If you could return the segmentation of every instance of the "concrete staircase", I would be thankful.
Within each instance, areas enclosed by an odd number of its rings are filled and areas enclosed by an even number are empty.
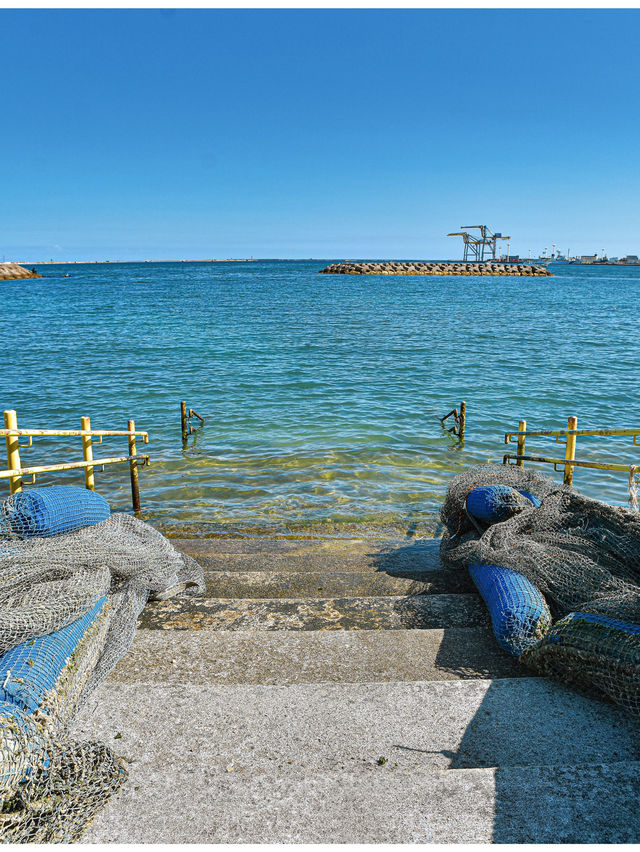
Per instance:
[[[532,677],[496,645],[483,604],[465,575],[442,568],[435,541],[378,542],[374,541],[185,540],[174,543],[205,566],[208,591],[204,599],[163,601],[146,607],[133,648],[92,698],[79,719],[77,736],[103,739],[128,758],[130,778],[120,794],[109,802],[85,835],[86,842],[161,843],[637,842],[640,838],[640,726],[620,710],[576,694],[545,679]]]

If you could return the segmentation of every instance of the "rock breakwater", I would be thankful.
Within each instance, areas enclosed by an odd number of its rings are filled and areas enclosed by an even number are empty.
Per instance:
[[[2,262],[0,265],[0,280],[10,280],[36,278],[43,277],[40,275],[16,263],[8,262]]]
[[[528,264],[507,264],[486,262],[482,263],[445,262],[343,262],[330,265],[319,271],[324,274],[343,274],[364,275],[368,274],[385,275],[458,275],[481,276],[549,276],[553,274],[544,266]]]

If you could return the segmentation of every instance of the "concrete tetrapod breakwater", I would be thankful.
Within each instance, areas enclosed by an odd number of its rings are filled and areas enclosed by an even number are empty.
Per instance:
[[[0,280],[9,280],[35,278],[40,278],[42,276],[16,263],[10,262],[2,262],[0,265]]]
[[[452,262],[343,262],[330,265],[319,271],[325,274],[346,274],[409,275],[462,275],[485,276],[549,276],[553,274],[544,266],[528,264],[519,264],[513,263],[507,264],[486,262],[480,263]]]

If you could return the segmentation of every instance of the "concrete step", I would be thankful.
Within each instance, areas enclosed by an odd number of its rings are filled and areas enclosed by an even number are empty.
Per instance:
[[[590,843],[637,843],[640,839],[640,762],[575,766],[448,770],[435,772],[389,771],[389,763],[365,774],[339,770],[305,774],[276,772],[253,775],[192,766],[185,761],[172,767],[163,766],[151,773],[147,764],[130,764],[130,780],[88,827],[83,843]]]
[[[316,571],[302,571],[220,570],[204,569],[208,596],[232,599],[251,598],[275,599],[308,598],[392,596],[425,594],[469,592],[474,590],[471,579],[466,572],[440,571],[422,574],[426,581],[393,576],[381,572],[341,571],[322,572]]]
[[[395,542],[211,539],[173,542],[206,566],[208,587],[206,598],[155,602],[144,610],[134,646],[81,712],[74,736],[107,741],[128,758],[130,780],[88,829],[86,842],[166,843],[635,842],[640,839],[639,723],[614,707],[578,695],[545,679],[534,677],[497,647],[483,602],[467,583],[466,572],[449,572],[440,565],[437,540]]]
[[[291,572],[309,571],[326,573],[347,571],[382,572],[411,579],[420,579],[424,573],[442,570],[439,554],[440,539],[412,540],[397,542],[381,542],[365,540],[330,540],[318,541],[296,540],[275,540],[260,538],[256,539],[171,539],[174,546],[195,558],[203,567],[214,570],[238,570],[242,571]]]
[[[181,685],[148,684],[143,691],[138,684],[122,684],[110,678],[97,690],[79,724],[82,738],[110,741],[120,732],[116,748],[137,764],[148,764],[150,776],[166,767],[191,766],[218,772],[303,774],[345,770],[365,776],[378,771],[381,757],[391,777],[396,770],[435,771],[449,769],[608,763],[640,759],[640,723],[610,704],[582,697],[553,682],[536,677],[499,680],[457,680],[436,682],[343,684],[329,683],[278,686],[193,684],[187,679]],[[91,704],[100,711],[91,715]]]
[[[464,678],[500,678],[529,676],[530,672],[498,647],[491,630],[488,626],[439,630],[369,631],[288,631],[138,630],[132,650],[121,659],[110,679],[122,683],[138,683],[142,690],[148,684],[252,684],[281,685],[326,682],[352,683],[367,682],[450,680]]]
[[[294,599],[259,599],[239,600],[208,597],[191,599],[177,598],[148,604],[139,619],[138,626],[145,629],[289,630],[388,630],[483,626],[489,623],[486,607],[478,594],[436,594],[411,597],[388,596],[380,597]]]

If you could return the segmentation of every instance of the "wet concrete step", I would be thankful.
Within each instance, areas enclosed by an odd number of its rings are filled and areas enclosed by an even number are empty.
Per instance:
[[[172,539],[172,545],[194,557],[203,567],[213,570],[312,572],[385,572],[391,575],[419,580],[424,573],[443,570],[439,555],[440,539],[394,542],[382,542],[363,540],[332,540],[318,541],[296,540],[274,540],[260,539]]]
[[[233,598],[310,598],[391,596],[446,593],[456,593],[476,591],[467,572],[455,571],[438,571],[420,575],[428,580],[417,580],[394,576],[381,572],[345,571],[287,571],[235,570],[231,571],[204,569],[208,597]]]
[[[478,594],[435,594],[412,597],[387,596],[383,597],[233,600],[209,597],[188,599],[179,598],[147,604],[137,625],[145,629],[293,630],[394,630],[481,626],[490,624],[486,608]]]
[[[110,679],[122,683],[153,684],[253,684],[280,685],[327,682],[338,683],[443,680],[466,678],[500,678],[529,676],[530,672],[498,647],[491,629],[486,626],[440,630],[346,631],[291,631],[139,630],[131,651],[120,660]]]
[[[504,843],[637,843],[640,839],[640,762],[597,763],[592,765],[449,770],[436,772],[390,771],[388,763],[368,773],[355,773],[339,770],[304,774],[275,772],[253,775],[179,764],[169,771],[165,766],[150,774],[148,764],[130,764],[130,780],[97,816],[82,839],[88,843]]]
[[[610,704],[583,697],[546,679],[533,677],[501,680],[458,680],[437,682],[342,684],[329,683],[276,686],[249,685],[149,684],[142,691],[137,684],[121,684],[110,678],[96,692],[93,699],[101,713],[83,716],[78,725],[83,738],[112,741],[119,732],[117,748],[133,762],[150,766],[150,775],[167,767],[192,766],[220,772],[303,774],[344,770],[364,776],[378,771],[381,757],[390,777],[398,770],[437,771],[450,769],[607,763],[640,759],[640,723]]]

